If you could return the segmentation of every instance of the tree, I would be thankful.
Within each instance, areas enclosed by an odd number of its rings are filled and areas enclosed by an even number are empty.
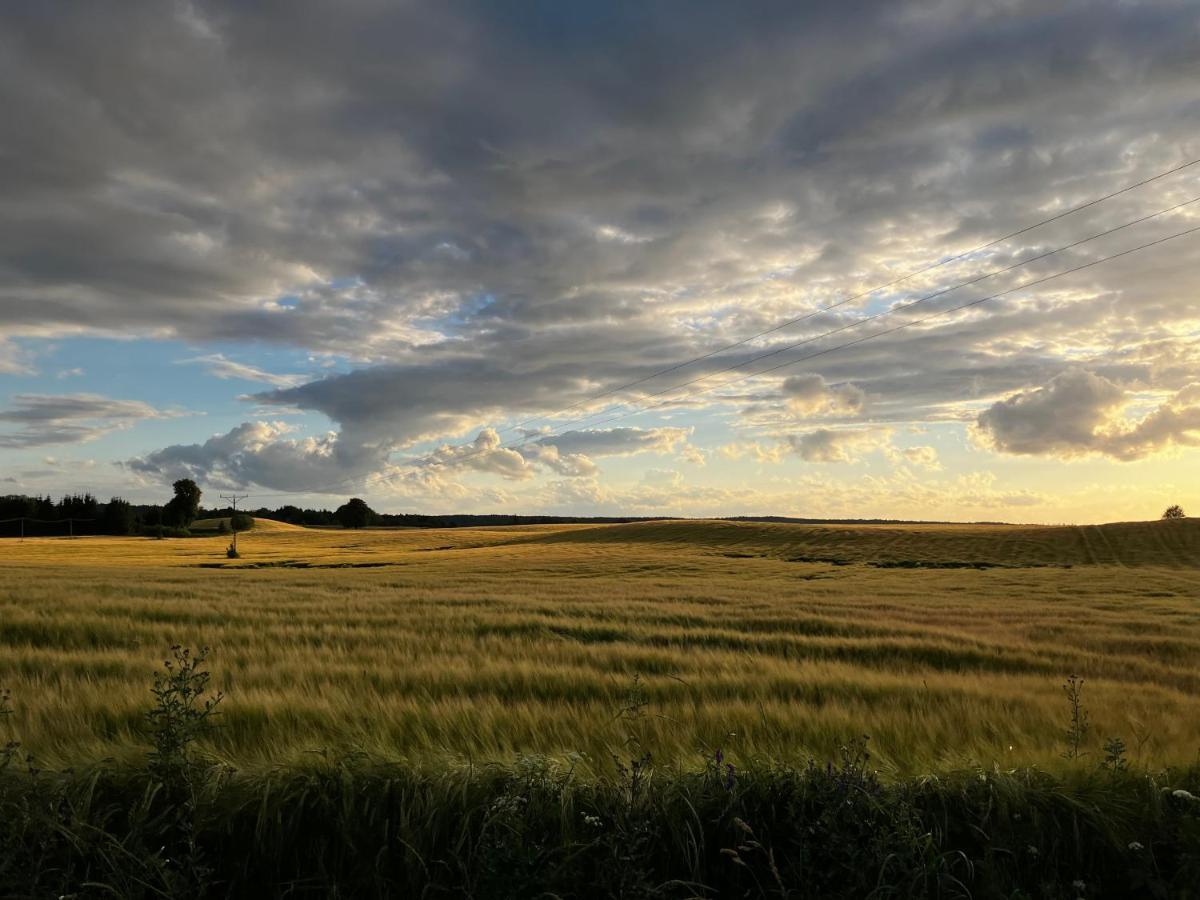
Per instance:
[[[364,501],[358,498],[354,498],[338,508],[334,513],[334,519],[345,528],[351,528],[355,529],[364,527],[374,520],[376,514]]]
[[[175,495],[164,507],[164,517],[166,524],[178,528],[186,528],[196,519],[199,509],[201,491],[192,479],[181,479],[174,482],[173,487]]]
[[[1181,506],[1176,504],[1169,507],[1163,512],[1161,518],[1165,520],[1168,519],[1180,519],[1185,518],[1185,514]]]
[[[130,535],[134,530],[135,524],[134,513],[131,505],[121,498],[113,497],[105,507],[101,519],[101,529],[103,533],[111,535]]]
[[[254,520],[252,516],[244,513],[235,513],[230,518],[230,526],[233,531],[237,532],[246,531],[252,528],[254,524]]]

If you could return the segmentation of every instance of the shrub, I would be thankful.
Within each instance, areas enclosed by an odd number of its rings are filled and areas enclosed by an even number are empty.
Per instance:
[[[207,646],[194,654],[187,648],[175,644],[170,649],[172,657],[164,662],[164,672],[156,674],[152,690],[154,705],[146,716],[154,748],[149,757],[149,770],[165,781],[170,781],[186,773],[189,767],[192,744],[212,728],[211,720],[224,696],[220,691],[213,694],[209,691],[210,673],[202,668],[208,656]]]
[[[254,520],[252,516],[242,513],[235,513],[230,520],[232,530],[238,532],[250,530],[254,524]]]
[[[160,539],[165,538],[184,538],[192,536],[189,529],[173,527],[161,525],[156,525],[143,530],[143,535]]]
[[[1181,506],[1176,504],[1168,507],[1161,515],[1161,519],[1178,519],[1185,518],[1185,513]]]

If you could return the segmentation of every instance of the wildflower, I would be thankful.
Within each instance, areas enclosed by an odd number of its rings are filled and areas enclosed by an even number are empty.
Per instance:
[[[597,816],[584,813],[582,818],[585,824],[591,827],[598,828],[602,826],[602,820]]]
[[[1195,795],[1188,791],[1183,789],[1177,789],[1172,792],[1172,796],[1178,799],[1194,801],[1200,802],[1200,798],[1197,798]]]
[[[1128,849],[1134,852],[1138,852],[1144,849],[1144,847],[1139,841],[1133,841],[1128,844]]]
[[[1086,886],[1085,882],[1080,879],[1077,879],[1072,882],[1072,887],[1077,891],[1081,893],[1086,890]]]
[[[1027,852],[1032,856],[1036,857],[1039,852],[1035,846],[1031,845],[1027,845]]]

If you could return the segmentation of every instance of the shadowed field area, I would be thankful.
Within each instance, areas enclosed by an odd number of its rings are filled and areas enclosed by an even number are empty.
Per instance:
[[[308,530],[263,521],[239,538],[243,559],[225,560],[226,536],[162,541],[139,538],[40,539],[0,543],[0,686],[11,688],[16,711],[8,725],[38,757],[57,762],[141,754],[148,679],[169,644],[212,645],[214,679],[229,694],[211,750],[246,767],[298,760],[308,751],[361,749],[388,759],[512,760],[519,753],[586,754],[585,766],[605,767],[627,733],[616,713],[644,693],[645,743],[660,760],[691,761],[719,746],[733,760],[822,758],[851,735],[869,734],[878,761],[899,773],[978,762],[1058,764],[1068,715],[1061,684],[1068,672],[1081,674],[1092,725],[1084,749],[1099,757],[1104,737],[1120,735],[1142,763],[1191,763],[1200,744],[1200,521],[1184,520],[1089,527],[947,526],[830,526],[686,521],[625,525],[395,531]]]

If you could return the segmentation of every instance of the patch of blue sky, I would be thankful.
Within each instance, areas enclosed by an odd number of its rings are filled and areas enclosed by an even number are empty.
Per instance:
[[[349,369],[348,361],[334,358],[314,361],[306,351],[276,346],[230,342],[200,346],[171,340],[77,337],[50,340],[24,339],[20,344],[33,355],[34,369],[31,373],[0,376],[0,406],[18,394],[96,394],[115,399],[142,401],[171,417],[146,420],[87,446],[98,453],[112,440],[129,447],[156,442],[195,442],[198,436],[224,431],[250,419],[283,419],[297,426],[300,433],[323,432],[331,427],[325,416],[272,407],[258,408],[243,396],[272,389],[270,385],[253,378],[217,377],[204,362],[186,362],[215,355],[274,374],[297,375],[310,379]],[[204,426],[197,427],[198,416],[204,416]]]
[[[496,303],[496,297],[490,293],[481,293],[469,297],[450,313],[440,316],[418,319],[417,323],[422,327],[449,336],[454,336],[461,333],[482,313]]]

